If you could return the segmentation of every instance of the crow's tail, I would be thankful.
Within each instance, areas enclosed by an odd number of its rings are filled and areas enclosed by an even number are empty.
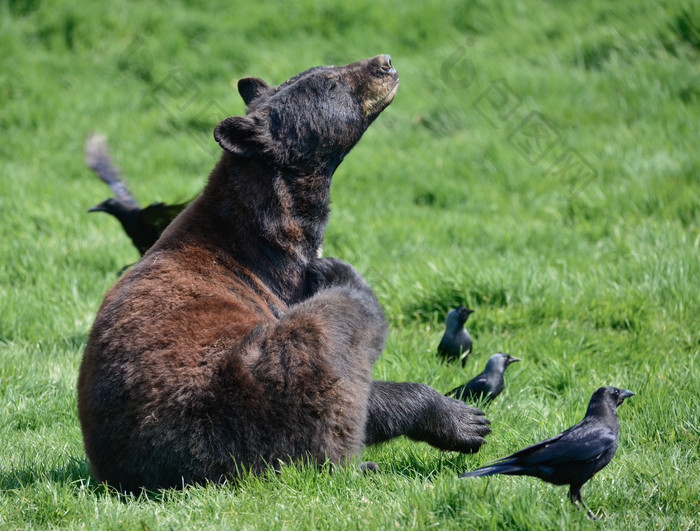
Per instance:
[[[119,171],[114,165],[109,154],[105,136],[100,134],[92,134],[86,139],[85,150],[85,162],[100,178],[103,181],[111,187],[115,195],[120,200],[134,205],[138,204],[122,179]]]
[[[522,472],[522,467],[513,463],[508,461],[495,463],[481,467],[470,472],[467,472],[460,474],[459,478],[468,477],[487,476],[497,474],[507,474],[516,475]]]

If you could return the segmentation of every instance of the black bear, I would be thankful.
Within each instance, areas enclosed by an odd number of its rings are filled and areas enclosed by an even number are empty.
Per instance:
[[[318,257],[329,212],[329,191],[333,172],[380,112],[393,100],[399,78],[387,54],[338,67],[322,66],[307,70],[276,87],[256,78],[244,78],[237,85],[248,108],[245,116],[228,117],[216,126],[214,135],[224,151],[200,196],[173,221],[156,243],[106,294],[88,339],[78,379],[78,409],[87,456],[97,479],[126,490],[153,489],[234,479],[241,469],[257,472],[287,462],[341,463],[359,453],[364,446],[402,435],[448,450],[475,452],[483,443],[489,424],[481,411],[446,396],[423,384],[373,381],[370,372],[384,345],[387,324],[381,306],[364,278],[351,266],[338,259]]]

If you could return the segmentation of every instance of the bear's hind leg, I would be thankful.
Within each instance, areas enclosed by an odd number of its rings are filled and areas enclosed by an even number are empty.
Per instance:
[[[320,463],[328,459],[332,462],[341,462],[359,452],[364,445],[368,398],[370,393],[372,365],[383,348],[386,325],[381,307],[371,292],[342,285],[327,288],[293,306],[277,321],[258,327],[247,345],[248,370],[265,398],[265,405],[251,404],[261,432],[268,430],[274,433],[256,452],[270,460],[298,461],[308,457]]]

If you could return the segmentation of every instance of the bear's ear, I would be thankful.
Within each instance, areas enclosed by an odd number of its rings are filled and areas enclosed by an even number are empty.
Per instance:
[[[217,125],[214,131],[214,136],[216,140],[222,148],[231,153],[240,156],[249,157],[257,153],[258,149],[257,145],[253,138],[255,133],[253,121],[247,117],[233,116],[224,119]]]
[[[238,80],[238,89],[241,96],[247,106],[253,101],[259,97],[263,92],[269,88],[269,85],[262,79],[255,77],[248,77]]]

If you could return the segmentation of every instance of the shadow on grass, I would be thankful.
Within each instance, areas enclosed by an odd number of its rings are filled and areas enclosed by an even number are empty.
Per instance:
[[[155,491],[143,490],[136,492],[128,492],[100,482],[91,473],[87,459],[69,457],[66,462],[49,469],[38,466],[34,467],[30,465],[13,469],[6,469],[0,468],[0,492],[29,489],[41,485],[51,485],[65,488],[75,495],[86,492],[91,496],[99,496],[108,495],[117,500],[126,503],[138,500],[156,502],[166,501],[179,492],[185,491],[190,488],[202,488],[200,484],[188,485],[183,488],[172,488]],[[215,487],[228,486],[236,486],[231,482],[225,482]],[[215,484],[206,484],[206,489]]]
[[[430,481],[444,475],[456,477],[462,472],[469,468],[469,454],[463,454],[455,452],[437,452],[426,443],[411,442],[409,446],[403,446],[394,451],[391,456],[384,459],[380,456],[366,456],[369,458],[376,459],[382,474],[388,476],[397,476],[413,480],[419,478]],[[392,441],[380,444],[393,445]]]
[[[512,303],[513,296],[502,286],[482,284],[467,289],[450,282],[444,282],[427,292],[423,291],[408,299],[403,306],[403,313],[421,322],[431,322],[435,320],[442,322],[449,309],[461,305],[476,308],[483,306],[504,307]]]
[[[14,468],[0,467],[0,492],[22,491],[45,487],[61,490],[75,496],[108,496],[123,503],[142,501],[160,503],[189,496],[204,489],[223,489],[235,495],[260,483],[267,483],[273,491],[279,484],[291,486],[325,485],[331,478],[363,476],[370,482],[375,474],[363,474],[358,463],[349,463],[341,467],[331,466],[327,463],[319,466],[302,463],[284,466],[280,469],[270,468],[258,473],[242,472],[240,476],[220,482],[196,483],[154,491],[144,489],[137,492],[124,491],[98,481],[91,472],[86,458],[67,457],[63,463],[59,463],[52,467],[28,464]],[[418,443],[379,464],[380,477],[384,475],[403,477],[412,479],[421,478],[431,481],[444,474],[456,477],[460,471],[466,470],[468,466],[464,455],[450,452],[435,454],[430,450],[426,452],[427,445]]]
[[[13,469],[0,468],[0,491],[23,489],[41,483],[50,483],[60,485],[75,485],[78,490],[90,486],[97,491],[103,491],[107,488],[99,484],[91,473],[88,462],[85,458],[68,457],[66,462],[49,469],[44,468],[39,465],[33,466],[29,465]]]

